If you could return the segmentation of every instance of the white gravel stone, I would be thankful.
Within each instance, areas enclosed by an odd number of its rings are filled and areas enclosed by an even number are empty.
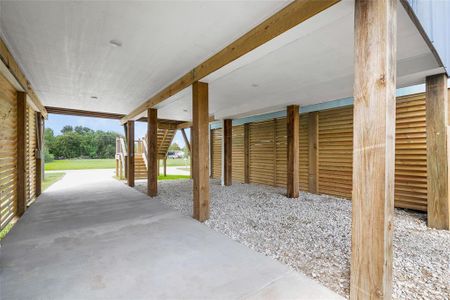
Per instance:
[[[205,225],[228,236],[252,249],[282,262],[314,279],[347,298],[349,293],[349,278],[351,243],[351,201],[324,195],[316,195],[302,192],[299,199],[286,199],[284,189],[260,185],[235,183],[230,187],[221,187],[218,180],[212,180],[210,185],[211,199],[211,209],[210,218]],[[426,228],[426,214],[395,209],[394,247],[393,294],[394,299],[450,299],[450,232]],[[159,181],[159,200],[186,215],[192,216],[192,181],[188,180]],[[137,183],[137,189],[145,193],[146,183]]]

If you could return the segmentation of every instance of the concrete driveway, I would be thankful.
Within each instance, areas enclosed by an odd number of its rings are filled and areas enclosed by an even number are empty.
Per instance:
[[[112,170],[91,170],[87,171],[69,171],[63,179],[52,186],[31,206],[2,242],[0,262],[1,299],[341,299],[338,295],[310,279],[267,257],[261,255],[192,219],[181,215],[177,212],[112,178]]]

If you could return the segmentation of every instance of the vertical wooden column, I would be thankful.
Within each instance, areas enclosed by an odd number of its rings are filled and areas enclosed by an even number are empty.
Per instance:
[[[43,120],[42,116],[40,112],[36,112],[36,145],[37,145],[35,158],[36,156],[36,168],[35,189],[36,197],[38,197],[42,192],[43,165],[44,160],[42,159],[43,153]]]
[[[127,153],[125,158],[125,162],[124,171],[125,178],[128,178],[128,150],[127,148]],[[127,127],[128,123],[126,123],[122,126],[124,127],[125,141],[126,143],[128,140],[128,131]],[[128,146],[127,147],[128,149]]]
[[[167,157],[165,157],[163,161],[163,174],[165,178],[167,175]]]
[[[448,104],[447,75],[442,74],[431,76],[426,78],[426,115],[427,137],[427,190],[428,194],[427,209],[428,226],[437,229],[445,229],[449,230],[450,221],[449,184],[449,137],[448,124],[449,126]]]
[[[127,160],[127,182],[130,187],[134,187],[135,183],[135,171],[134,150],[134,121],[128,121],[127,124],[127,155],[128,153]]]
[[[26,210],[26,142],[26,113],[27,115],[26,106],[26,93],[22,92],[18,92],[17,95],[17,208],[16,213],[19,217],[23,215]]]
[[[147,112],[148,119],[147,128],[147,136],[148,140],[147,143],[148,147],[147,152],[147,160],[148,164],[147,173],[147,194],[151,197],[157,196],[158,189],[157,185],[159,164],[158,162],[157,135],[158,128],[157,113],[157,109],[150,108]]]
[[[309,157],[308,164],[309,162],[308,175],[308,191],[311,193],[318,193],[318,155],[319,150],[318,145],[318,136],[319,138],[318,129],[318,124],[319,126],[318,117],[319,116],[318,112],[310,112],[308,119],[308,133]]]
[[[193,138],[192,146],[193,160],[193,199],[194,203],[193,208],[193,217],[202,222],[209,218],[209,147],[208,134],[209,126],[208,103],[208,83],[194,82],[192,86],[193,94],[192,102],[193,116],[193,124],[192,128]]]
[[[247,123],[245,124],[244,125],[244,182],[248,184],[249,182],[250,184],[250,153],[249,134],[249,124]]]
[[[291,105],[287,107],[287,174],[287,196],[290,198],[299,198],[299,105]]]
[[[193,159],[193,131],[191,126],[190,128],[190,177],[193,178],[193,170],[194,166]]]
[[[390,299],[392,295],[392,244],[394,197],[395,143],[395,113],[396,67],[397,0],[374,1],[370,0],[355,0],[355,62],[354,107],[353,161],[352,240],[350,299]]]
[[[224,160],[223,161],[223,165],[224,185],[227,186],[231,186],[232,184],[232,120],[230,119],[225,119],[223,122],[223,143],[224,141],[223,148],[224,151],[223,156]]]

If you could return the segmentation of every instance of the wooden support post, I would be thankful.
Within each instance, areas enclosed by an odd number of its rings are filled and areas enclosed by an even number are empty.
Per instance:
[[[232,184],[232,120],[230,119],[225,119],[223,122],[223,143],[224,143],[223,147],[224,151],[223,156],[224,160],[223,161],[223,167],[224,185],[227,186],[231,186]]]
[[[42,160],[43,152],[43,118],[40,112],[36,112],[36,156],[35,154],[36,162],[35,189],[36,197],[40,196],[42,192],[43,167],[43,158]]]
[[[353,173],[352,214],[352,241],[350,299],[390,299],[392,295],[392,261],[393,249],[392,245],[394,198],[395,144],[396,66],[397,0],[374,1],[370,0],[355,0],[355,71],[354,94]]]
[[[194,82],[192,86],[193,94],[192,100],[193,118],[193,125],[192,129],[193,135],[192,149],[193,157],[193,199],[194,203],[193,208],[193,217],[202,222],[209,218],[209,161],[208,163],[209,151],[208,133],[209,127],[208,102],[208,83]]]
[[[165,178],[167,175],[167,157],[165,157],[163,161],[163,174]]]
[[[124,160],[125,162],[124,168],[124,172],[125,178],[128,178],[128,149],[127,150],[127,154]],[[127,127],[128,123],[126,123],[122,126],[124,127],[125,141],[125,142],[128,141],[128,131]],[[128,147],[128,145],[126,146]]]
[[[433,228],[449,230],[450,220],[449,175],[449,134],[448,127],[449,123],[448,108],[448,96],[447,83],[448,77],[444,74],[431,76],[426,78],[426,115],[427,137],[427,189],[428,193],[427,210],[428,226]]]
[[[193,170],[194,166],[193,159],[193,131],[191,126],[190,129],[190,142],[191,140],[190,147],[190,177],[193,178]]]
[[[299,198],[299,105],[291,105],[287,107],[287,165],[287,196],[290,198]]]
[[[191,149],[189,139],[188,141],[187,136],[184,128],[181,129],[181,130],[184,141],[188,150],[189,154],[191,153]]]
[[[147,143],[148,147],[147,152],[147,160],[148,164],[147,173],[147,194],[151,197],[157,196],[158,190],[158,169],[159,171],[158,155],[157,140],[158,134],[157,113],[157,109],[148,109],[147,114],[148,118],[147,129],[147,136],[148,140]]]
[[[128,121],[127,124],[127,155],[128,153],[127,160],[127,180],[128,184],[130,187],[134,187],[135,183],[135,171],[134,150],[134,121]]]
[[[245,124],[244,125],[244,183],[250,184],[250,153],[249,134],[249,124],[247,123]]]
[[[311,193],[318,193],[318,160],[319,150],[318,146],[319,142],[318,138],[319,136],[318,132],[319,128],[318,127],[319,123],[318,118],[319,115],[318,112],[310,112],[308,119],[308,135],[309,155],[309,159],[308,161],[309,165],[308,172],[308,191]]]
[[[27,95],[23,92],[18,92],[17,95],[17,162],[17,206],[16,215],[19,217],[23,215],[26,210],[26,143],[27,145],[26,136],[26,120],[27,108],[26,99]]]

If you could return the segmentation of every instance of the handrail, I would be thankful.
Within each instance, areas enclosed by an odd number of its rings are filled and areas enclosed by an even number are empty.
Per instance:
[[[142,155],[145,165],[148,171],[148,165],[147,156],[148,150],[147,141],[145,138],[142,140],[143,148]]]

